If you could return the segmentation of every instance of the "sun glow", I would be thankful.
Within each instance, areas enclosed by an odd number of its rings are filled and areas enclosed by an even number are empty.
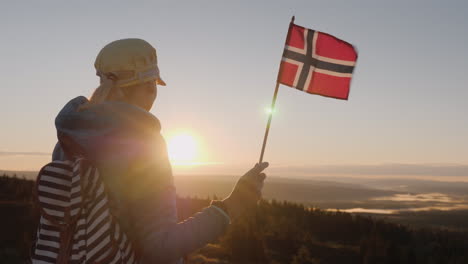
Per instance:
[[[270,107],[266,107],[268,108],[265,108],[265,113],[269,115],[275,114],[276,113],[276,109]]]
[[[197,140],[193,136],[188,133],[178,133],[170,136],[167,142],[168,148],[168,152],[170,160],[173,165],[190,165],[196,163],[196,159],[199,158],[198,147]]]

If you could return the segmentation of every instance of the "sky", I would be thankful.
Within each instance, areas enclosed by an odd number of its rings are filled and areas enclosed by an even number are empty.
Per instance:
[[[37,170],[48,161],[56,140],[54,117],[67,101],[79,95],[89,96],[99,83],[93,66],[95,57],[104,45],[117,39],[133,37],[145,39],[156,47],[162,77],[168,85],[158,88],[158,98],[151,112],[160,119],[165,138],[183,131],[197,138],[199,163],[215,164],[220,173],[245,170],[258,161],[267,119],[264,109],[270,105],[288,26],[292,14],[296,17],[295,24],[332,34],[357,46],[359,56],[352,82],[349,100],[343,101],[304,93],[285,86],[280,88],[265,154],[272,167],[305,169],[315,167],[378,166],[392,174],[392,164],[410,164],[412,169],[440,166],[444,175],[443,168],[468,165],[468,73],[468,1],[448,1],[121,1],[7,1],[0,3],[0,28],[2,43],[0,47],[0,87],[2,102],[0,106],[0,170]],[[203,173],[203,166],[195,169]]]

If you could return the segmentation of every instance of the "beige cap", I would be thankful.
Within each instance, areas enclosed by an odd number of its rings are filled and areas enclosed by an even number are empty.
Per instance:
[[[158,66],[157,65],[157,57],[155,48],[145,41],[146,40],[130,38],[131,39],[122,39],[114,41],[106,45],[98,54],[95,62],[96,74],[101,77],[104,76],[113,76],[117,79],[115,83],[117,87],[125,87],[153,80],[159,85],[166,86],[165,82],[161,79]]]

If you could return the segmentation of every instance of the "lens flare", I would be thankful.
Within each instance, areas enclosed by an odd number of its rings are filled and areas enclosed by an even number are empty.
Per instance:
[[[276,113],[276,109],[272,109],[271,107],[267,107],[266,109],[265,107],[265,113],[269,115]]]
[[[196,139],[191,135],[187,133],[180,133],[171,136],[167,142],[169,158],[173,164],[182,164],[193,163],[197,157],[198,153],[198,145]]]

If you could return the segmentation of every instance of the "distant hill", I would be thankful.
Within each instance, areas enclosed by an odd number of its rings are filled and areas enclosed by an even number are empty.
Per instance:
[[[361,201],[377,197],[395,195],[397,191],[373,189],[362,185],[310,179],[293,179],[273,177],[268,177],[263,188],[263,195],[265,199],[285,200],[302,203],[310,205],[335,202]],[[182,196],[192,196],[205,197],[213,195],[220,197],[224,197],[228,195],[232,189],[237,179],[236,177],[226,176],[184,176],[180,175],[174,178],[178,194]]]
[[[390,190],[400,192],[427,193],[431,193],[433,192],[456,195],[468,195],[468,182],[452,181],[445,181],[444,177],[440,177],[439,180],[418,179],[408,178],[394,178],[390,176],[385,178],[379,177],[360,177],[315,177],[310,179],[323,180],[343,183],[358,184],[358,185],[373,189]]]
[[[39,171],[18,171],[4,170],[0,170],[0,175],[11,175],[9,176],[15,175],[18,177],[23,178],[23,177],[27,179],[35,180],[37,176],[38,172]]]
[[[351,209],[355,208],[374,209],[389,209],[393,210],[423,208],[439,208],[468,209],[468,183],[460,182],[444,182],[408,179],[383,179],[361,178],[316,177],[308,179],[298,179],[283,177],[275,177],[269,176],[265,182],[263,193],[265,199],[287,200],[304,204],[311,207],[338,209]],[[239,176],[222,175],[218,176],[198,175],[175,175],[175,182],[178,194],[182,196],[195,196],[204,198],[213,196],[224,197],[229,194]],[[436,201],[412,201],[382,200],[381,197],[390,197],[401,194],[423,194],[426,193],[441,193],[446,195],[448,199],[452,199],[458,203],[448,202],[444,203]],[[16,174],[18,178],[35,179],[37,172],[27,171],[0,171],[9,175]]]
[[[392,195],[399,192],[388,190],[380,190],[375,188],[367,187],[365,185],[322,180],[306,179],[297,179],[274,177],[268,177],[265,183],[263,194],[266,199],[272,199],[293,201],[312,205],[327,202],[359,201],[369,199],[375,197]],[[238,178],[238,176],[225,176],[185,175],[175,175],[175,181],[178,194],[182,196],[192,196],[205,197],[215,195],[219,197],[224,197],[229,194]],[[9,175],[16,175],[17,177],[35,180],[38,172],[32,171],[10,171],[0,170],[0,175],[4,174]]]

